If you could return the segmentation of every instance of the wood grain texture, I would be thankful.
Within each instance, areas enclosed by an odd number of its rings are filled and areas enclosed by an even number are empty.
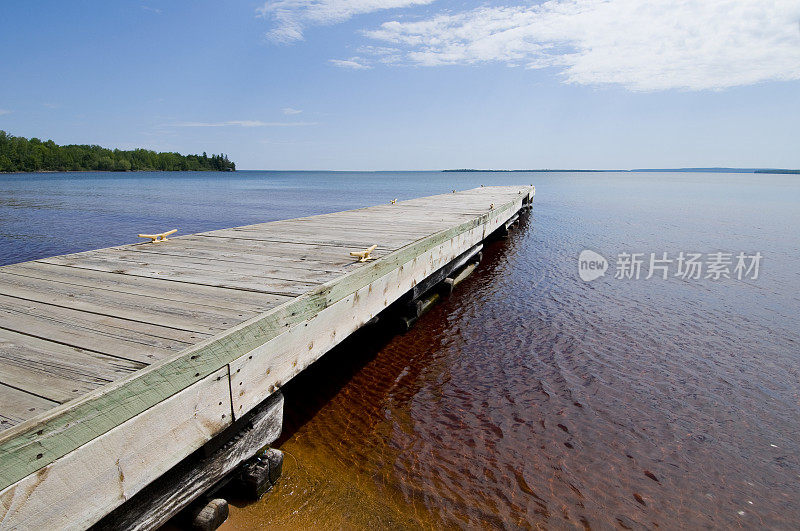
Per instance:
[[[190,332],[215,333],[226,330],[230,322],[254,316],[259,313],[251,310],[225,310],[194,303],[107,290],[95,287],[86,287],[11,274],[7,274],[0,270],[0,293],[7,296],[57,307],[88,312],[148,324],[167,327]]]
[[[163,326],[129,320],[52,305],[0,295],[0,328],[25,334],[73,347],[105,353],[112,356],[148,363],[167,357],[180,351],[203,338],[212,336],[208,333],[179,330]]]
[[[255,275],[253,268],[240,268],[233,265],[228,266],[197,262],[189,263],[178,259],[166,260],[149,258],[141,259],[137,257],[130,259],[124,256],[115,255],[113,250],[102,255],[70,256],[62,256],[39,260],[39,262],[107,272],[120,272],[126,275],[170,280],[187,283],[293,296],[299,295],[322,283],[288,279],[271,276],[265,271],[260,275]]]
[[[0,430],[4,429],[19,423],[57,405],[58,403],[18,389],[0,383]]]
[[[41,262],[29,262],[2,267],[3,273],[48,281],[48,283],[63,284],[124,294],[140,295],[157,301],[166,300],[200,306],[230,310],[248,310],[260,313],[291,299],[291,296],[282,296],[208,286],[175,282],[165,279],[148,278],[125,275],[117,272],[97,271],[66,266],[45,264]]]
[[[62,403],[81,396],[112,381],[133,373],[145,367],[145,363],[109,356],[99,352],[86,350],[59,344],[7,330],[0,329],[0,383],[17,388],[58,403]]]

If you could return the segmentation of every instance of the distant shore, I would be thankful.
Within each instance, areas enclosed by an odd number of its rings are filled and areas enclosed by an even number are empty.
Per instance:
[[[796,169],[749,168],[675,168],[671,169],[667,168],[661,169],[657,168],[647,169],[613,169],[609,170],[597,169],[450,169],[442,170],[442,172],[481,172],[486,173],[495,172],[502,173],[506,172],[543,173],[617,173],[621,172],[640,173],[645,173],[649,172],[654,173],[662,172],[681,173],[740,173],[763,174],[800,174],[800,170]]]
[[[11,135],[0,129],[0,173],[35,173],[44,172],[111,171],[117,172],[138,171],[235,171],[235,164],[224,153],[208,156],[207,153],[183,155],[176,152],[157,152],[141,148],[130,150],[111,149],[95,145],[78,144],[60,145],[51,140],[43,141],[36,137],[28,138]]]
[[[51,173],[151,173],[155,172],[162,173],[193,172],[233,172],[238,171],[233,169],[224,170],[208,169],[186,170],[93,170],[46,170],[24,171],[0,171],[0,175],[26,174]]]

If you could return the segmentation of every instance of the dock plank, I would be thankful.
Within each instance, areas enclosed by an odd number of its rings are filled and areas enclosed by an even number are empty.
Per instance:
[[[176,353],[194,343],[212,335],[208,333],[191,332],[76,310],[0,295],[0,328],[18,332],[75,347],[100,352],[146,363],[150,363]]]
[[[245,242],[259,242],[264,245],[280,244],[289,245],[311,245],[334,248],[346,248],[347,252],[359,250],[374,244],[377,245],[376,253],[384,255],[403,246],[400,244],[390,244],[386,242],[374,242],[372,238],[353,241],[344,241],[340,238],[333,239],[314,234],[308,236],[292,233],[262,233],[251,231],[220,230],[213,233],[198,233],[198,236],[208,238],[225,238],[231,240],[239,240]]]
[[[257,315],[256,311],[241,310],[237,311],[219,309],[186,302],[175,302],[170,300],[120,292],[49,281],[6,273],[0,270],[0,293],[7,296],[54,306],[104,315],[188,331],[207,333],[215,333],[223,331],[232,325]]]
[[[5,429],[24,421],[58,405],[58,402],[46,399],[22,390],[0,383],[0,430]]]
[[[159,244],[157,245],[137,246],[133,248],[113,252],[113,258],[128,262],[143,263],[149,265],[165,265],[180,264],[180,266],[215,273],[231,273],[248,274],[258,278],[273,279],[293,282],[320,283],[341,274],[340,268],[334,266],[326,267],[320,263],[310,264],[306,267],[288,267],[275,259],[269,260],[254,253],[242,253],[236,254],[218,250],[180,249]]]
[[[61,257],[55,257],[42,260],[38,262],[60,265],[66,265],[78,268],[115,273],[116,272],[133,276],[171,280],[180,282],[225,288],[237,289],[289,296],[298,296],[322,283],[300,281],[262,276],[254,276],[240,271],[233,267],[215,267],[210,264],[198,267],[194,265],[166,264],[162,267],[157,263],[152,264],[146,260],[129,259],[113,256],[85,257],[80,259]]]
[[[275,268],[285,274],[300,275],[304,272],[315,273],[340,273],[349,267],[358,266],[349,252],[359,248],[310,245],[306,242],[299,243],[281,242],[268,242],[250,239],[231,238],[214,236],[199,236],[199,237],[171,239],[163,244],[130,246],[129,251],[167,255],[192,259],[217,260],[263,266],[267,268]]]
[[[92,351],[67,346],[3,329],[0,329],[0,383],[20,389],[55,402],[62,403],[81,396],[95,389],[145,367],[144,363],[123,359]]]
[[[2,267],[3,272],[37,279],[83,287],[102,289],[117,293],[137,295],[155,299],[164,299],[176,302],[226,310],[263,312],[291,299],[291,296],[287,296],[200,285],[190,285],[166,279],[139,277],[110,272],[37,262],[28,262]]]

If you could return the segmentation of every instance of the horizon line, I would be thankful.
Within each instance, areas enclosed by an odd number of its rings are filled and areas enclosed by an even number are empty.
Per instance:
[[[548,168],[530,169],[485,169],[463,168],[433,169],[368,169],[354,170],[346,169],[342,170],[328,169],[259,169],[255,168],[237,169],[237,171],[288,172],[318,172],[341,173],[368,173],[391,172],[430,172],[453,173],[616,173],[620,172],[635,173],[677,172],[738,173],[800,173],[800,169],[760,167],[747,168],[743,167],[681,167],[679,168],[642,168],[620,169],[552,169]]]

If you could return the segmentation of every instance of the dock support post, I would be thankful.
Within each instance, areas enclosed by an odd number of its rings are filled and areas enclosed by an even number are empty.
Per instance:
[[[405,331],[410,330],[421,315],[428,311],[441,297],[450,295],[454,287],[475,270],[478,264],[482,259],[482,244],[477,244],[452,262],[439,270],[418,284],[410,293],[411,300],[406,303],[405,310],[400,318],[401,328]]]
[[[252,458],[242,466],[238,477],[228,486],[236,489],[237,493],[250,500],[255,501],[259,499],[276,484],[282,472],[283,458],[283,453],[279,450],[272,448],[268,448]]]
[[[507,221],[501,227],[497,229],[496,234],[501,238],[505,238],[508,236],[509,232],[513,227],[513,225],[519,221],[520,214],[518,213],[513,216]]]
[[[451,272],[450,276],[449,276],[443,280],[440,288],[440,292],[445,295],[451,295],[456,285],[459,283],[472,273],[477,266],[482,260],[483,254],[479,251],[472,256],[470,261],[469,261],[459,269]],[[466,274],[463,273],[468,270]]]
[[[225,499],[219,498],[207,500],[201,500],[189,506],[184,512],[184,518],[181,519],[189,528],[195,531],[213,531],[222,525],[227,518],[229,513],[229,508],[228,503]]]
[[[483,247],[482,243],[479,243],[460,255],[448,264],[433,273],[412,288],[407,297],[409,314],[419,316],[420,307],[415,308],[416,301],[420,299],[431,290],[437,286],[455,270],[474,259],[476,255],[479,255]]]

